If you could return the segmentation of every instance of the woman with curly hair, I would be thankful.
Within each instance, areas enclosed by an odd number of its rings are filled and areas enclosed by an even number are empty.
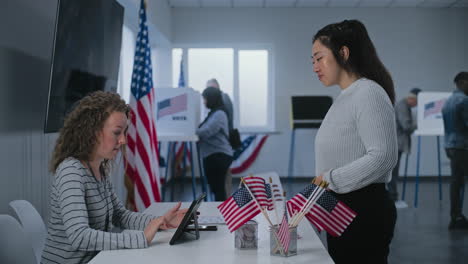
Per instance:
[[[126,136],[129,108],[117,93],[97,91],[81,99],[73,110],[66,118],[56,143],[50,166],[51,172],[55,174],[51,188],[50,211],[50,217],[48,225],[48,235],[41,262],[46,263],[85,263],[91,260],[99,251],[130,248],[144,248],[148,246],[159,229],[165,229],[177,227],[180,223],[187,209],[179,210],[180,203],[160,217],[137,213],[126,210],[115,194],[109,177],[110,163],[126,143]],[[129,230],[121,233],[110,232],[114,226]]]

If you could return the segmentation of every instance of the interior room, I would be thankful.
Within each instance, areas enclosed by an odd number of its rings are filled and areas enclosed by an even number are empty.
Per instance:
[[[364,24],[378,56],[393,80],[395,102],[386,101],[391,108],[391,119],[395,117],[394,106],[410,97],[417,98],[418,104],[408,111],[417,129],[408,135],[411,143],[401,156],[397,171],[396,222],[388,252],[388,263],[465,263],[468,258],[468,228],[449,229],[453,216],[451,159],[447,156],[442,105],[458,88],[457,73],[468,72],[468,0],[111,0],[74,2],[70,0],[7,0],[0,3],[0,109],[0,164],[2,171],[0,193],[0,214],[19,218],[10,202],[24,199],[37,210],[46,232],[39,243],[42,247],[33,257],[32,262],[41,263],[42,248],[50,239],[44,237],[50,230],[52,203],[55,186],[54,152],[67,115],[78,108],[78,101],[96,89],[119,94],[135,114],[124,121],[129,125],[140,110],[134,107],[138,66],[136,56],[144,56],[150,66],[142,79],[150,76],[152,84],[149,122],[155,128],[148,140],[133,144],[126,138],[123,144],[136,154],[139,144],[152,147],[147,164],[127,163],[125,154],[117,153],[109,178],[115,195],[127,208],[143,212],[156,202],[165,211],[174,205],[165,202],[182,201],[185,209],[204,191],[207,196],[201,204],[201,216],[206,204],[227,200],[246,184],[245,178],[262,174],[266,183],[281,185],[282,202],[273,202],[281,213],[268,213],[279,226],[287,202],[319,176],[329,181],[325,192],[334,191],[333,168],[323,169],[316,139],[321,137],[319,129],[331,104],[339,101],[345,90],[336,83],[327,86],[318,76],[318,56],[314,49],[314,36],[327,25],[356,19]],[[157,260],[156,252],[151,257],[151,249],[164,246],[169,255],[160,258],[177,262],[192,256],[172,250],[196,244],[208,248],[215,248],[212,238],[222,232],[227,240],[213,256],[227,254],[228,262],[263,263],[334,263],[327,241],[327,229],[321,230],[306,215],[298,228],[296,257],[280,250],[277,257],[269,249],[274,240],[260,209],[256,218],[262,218],[258,227],[258,249],[243,250],[236,247],[237,234],[228,223],[219,223],[216,232],[200,231],[199,238],[186,244],[168,246],[174,231],[158,231],[152,243],[145,241],[146,249],[109,250],[112,246],[93,251],[94,256],[82,261],[93,263],[123,263],[132,259],[144,263]],[[215,111],[205,108],[207,86],[214,77],[222,93],[232,100],[232,115],[227,114],[228,135],[221,140],[231,144],[231,131],[235,128],[240,134],[240,145],[231,152],[227,180],[231,185],[222,200],[218,200],[206,169],[204,149],[197,132]],[[311,101],[295,102],[293,98],[330,98],[330,103],[319,117],[312,116],[321,108]],[[155,175],[137,181],[128,168],[151,167]],[[392,143],[394,161],[378,182],[385,187],[396,164],[396,145]],[[25,232],[22,246],[29,249],[37,238]],[[461,183],[461,211],[467,213],[464,185]],[[141,2],[144,6],[147,31],[141,32]],[[329,139],[353,145],[356,139]],[[128,133],[140,137],[137,123]],[[218,261],[208,255],[194,261]],[[439,106],[437,112],[429,111],[432,102]],[[70,89],[73,78],[77,81],[71,94],[64,87]],[[221,217],[220,211],[213,205],[210,211]],[[464,130],[468,141],[468,118]],[[7,245],[10,238],[3,237],[2,245]],[[369,105],[374,102],[361,101],[358,105]],[[155,193],[145,198],[144,190]],[[378,131],[380,125],[374,124],[371,130]],[[2,253],[5,263],[12,260]],[[425,124],[419,121],[428,118],[432,120]],[[394,123],[389,130],[395,136]],[[313,236],[313,242],[307,242],[307,236]],[[184,108],[175,107],[183,101]],[[370,184],[360,179],[362,186]]]

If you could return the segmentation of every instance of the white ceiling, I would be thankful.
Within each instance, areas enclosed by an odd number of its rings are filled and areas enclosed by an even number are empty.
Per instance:
[[[275,8],[279,7],[288,8],[322,7],[334,8],[335,7],[353,7],[357,8],[362,7],[376,7],[395,8],[406,7],[429,8],[453,8],[468,7],[468,0],[166,0],[171,8],[186,7],[199,8],[220,7],[235,8],[240,7]]]

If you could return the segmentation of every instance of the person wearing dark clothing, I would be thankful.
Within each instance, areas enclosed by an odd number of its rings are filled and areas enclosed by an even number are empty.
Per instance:
[[[450,214],[451,218],[449,229],[468,229],[468,221],[462,213],[462,189],[464,186],[464,177],[468,176],[468,72],[461,72],[455,76],[454,82],[457,88],[447,100],[443,106],[442,113],[444,123],[445,137],[445,146],[447,155],[450,160],[451,170],[450,198],[451,206]]]
[[[398,149],[398,158],[397,163],[395,167],[392,172],[392,176],[391,180],[387,185],[388,190],[390,197],[394,202],[398,201],[398,194],[397,183],[399,175],[399,170],[400,160],[403,153],[409,154],[411,149],[411,135],[416,128],[416,123],[413,119],[411,109],[417,105],[417,95],[421,90],[418,88],[413,88],[407,96],[403,99],[396,103],[395,108],[395,113],[397,133]]]
[[[225,188],[226,174],[232,161],[232,149],[228,140],[229,131],[227,114],[223,103],[221,91],[217,88],[213,87],[208,87],[203,91],[202,95],[206,106],[210,111],[205,119],[200,125],[196,132],[200,140],[199,144],[201,155],[203,159],[203,163],[204,171],[211,189],[215,196],[215,201],[223,201],[227,198]]]

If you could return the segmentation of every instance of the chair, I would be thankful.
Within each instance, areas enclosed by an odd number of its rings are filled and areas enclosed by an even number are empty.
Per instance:
[[[47,232],[45,225],[40,215],[31,203],[25,200],[14,200],[9,203],[10,206],[16,214],[23,228],[25,234],[31,242],[32,247],[34,251],[36,257],[37,263],[40,263],[41,258],[45,243]]]
[[[30,264],[37,263],[35,255],[31,244],[18,221],[10,215],[0,215],[0,263],[21,263]]]

